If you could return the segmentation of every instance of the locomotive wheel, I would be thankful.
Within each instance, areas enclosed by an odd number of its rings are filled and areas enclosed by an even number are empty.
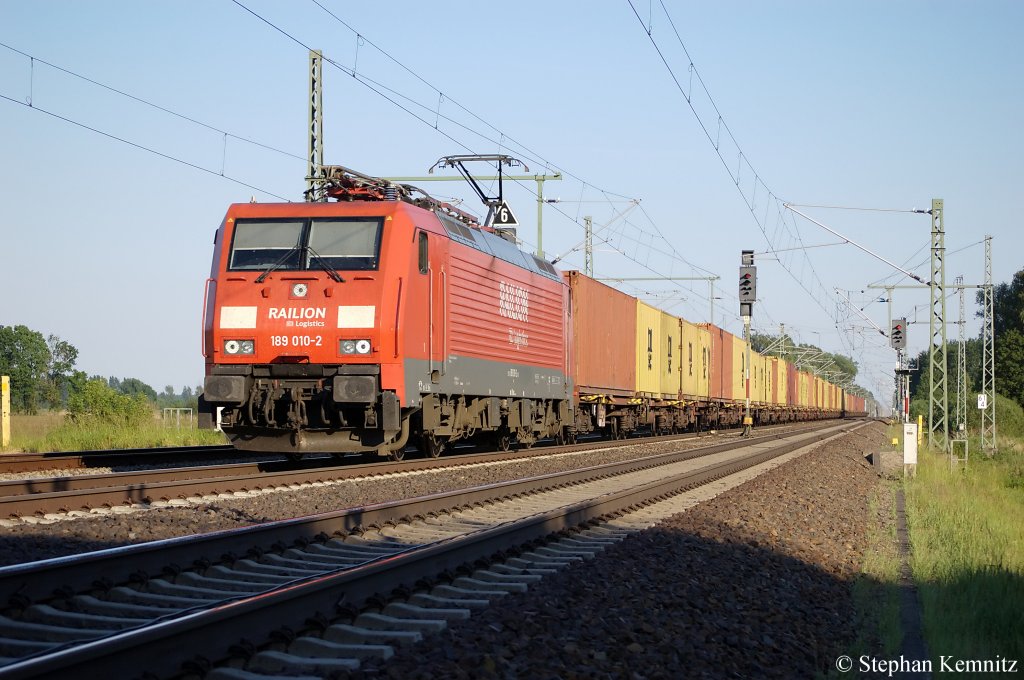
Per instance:
[[[495,436],[494,444],[497,451],[506,452],[510,450],[512,446],[512,439],[510,433],[507,431],[502,431]]]
[[[400,449],[390,452],[388,456],[389,460],[397,462],[403,460],[405,455],[404,448],[400,448]]]
[[[425,455],[430,458],[437,458],[441,456],[445,447],[445,442],[442,440],[432,435],[426,434],[423,437],[423,444],[422,449]]]

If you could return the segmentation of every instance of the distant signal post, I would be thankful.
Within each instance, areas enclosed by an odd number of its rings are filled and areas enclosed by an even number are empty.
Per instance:
[[[745,411],[743,421],[743,436],[750,436],[752,431],[752,420],[750,408],[751,395],[750,376],[751,352],[751,321],[753,304],[756,300],[756,268],[754,264],[754,250],[742,250],[741,255],[741,264],[739,272],[739,291],[740,313],[743,319],[744,327],[744,336],[746,344],[746,358],[744,370],[745,388],[746,395],[745,402]]]

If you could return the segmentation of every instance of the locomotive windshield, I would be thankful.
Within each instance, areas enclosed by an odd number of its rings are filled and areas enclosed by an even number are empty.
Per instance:
[[[378,269],[383,219],[379,218],[330,218],[298,220],[250,220],[240,219],[236,223],[228,267],[232,270],[320,270],[328,267],[333,270],[374,270]]]

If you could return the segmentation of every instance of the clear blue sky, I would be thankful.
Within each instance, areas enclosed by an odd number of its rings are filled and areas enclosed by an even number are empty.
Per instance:
[[[599,277],[717,276],[714,321],[739,334],[735,283],[740,249],[758,250],[759,284],[754,329],[775,333],[782,322],[798,340],[851,355],[862,366],[859,382],[887,399],[894,356],[871,325],[839,301],[838,287],[878,326],[886,326],[886,308],[869,282],[909,283],[886,265],[847,244],[761,255],[770,249],[838,243],[828,232],[781,208],[781,202],[878,208],[928,208],[932,198],[944,198],[948,284],[957,274],[976,284],[983,275],[982,235],[993,234],[995,282],[1007,281],[1024,263],[1017,196],[1024,176],[1024,46],[1024,2],[742,2],[666,3],[673,26],[659,2],[622,2],[412,3],[322,3],[366,40],[311,2],[242,1],[248,8],[359,76],[325,66],[326,161],[381,175],[422,175],[442,154],[511,152],[537,172],[564,171],[566,180],[546,184],[545,195],[561,201],[545,208],[543,246],[549,258],[567,253],[560,265],[581,268],[582,216],[591,215],[605,241],[596,250]],[[300,199],[305,171],[307,50],[229,0],[177,2],[0,2],[0,43],[207,124],[213,130],[176,118],[0,47],[0,94],[206,169],[197,170],[0,98],[0,322],[57,334],[80,349],[79,368],[91,374],[138,377],[159,389],[201,383],[200,314],[214,231],[231,201]],[[799,208],[842,234],[928,279],[928,216]],[[696,281],[622,284],[625,289],[696,322],[709,319],[708,285]],[[536,205],[533,182],[506,188],[527,249],[536,246]],[[894,313],[928,321],[928,292],[903,290],[895,294]],[[481,212],[473,194],[457,183],[424,185],[433,194],[465,198],[464,207]],[[911,350],[927,347],[927,325],[910,326]],[[678,88],[648,36],[647,27],[680,82]],[[366,85],[364,77],[390,89],[391,102]],[[297,158],[239,141],[240,136],[288,152]],[[696,68],[693,82],[676,30]],[[612,222],[633,197],[641,206]],[[718,127],[719,112],[739,147]],[[718,111],[697,83],[700,75]],[[721,159],[702,127],[719,143]]]

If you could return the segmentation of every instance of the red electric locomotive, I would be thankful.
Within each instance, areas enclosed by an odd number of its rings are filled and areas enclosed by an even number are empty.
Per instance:
[[[541,437],[563,437],[574,418],[569,357],[569,291],[560,274],[548,263],[523,252],[498,231],[473,224],[469,216],[412,188],[334,167],[328,169],[327,194],[337,201],[281,204],[232,204],[218,230],[204,308],[205,401],[210,408],[221,407],[221,426],[237,449],[290,452],[376,452],[398,460],[410,440],[435,457],[448,442],[481,437],[505,449],[515,441],[528,446]]]

